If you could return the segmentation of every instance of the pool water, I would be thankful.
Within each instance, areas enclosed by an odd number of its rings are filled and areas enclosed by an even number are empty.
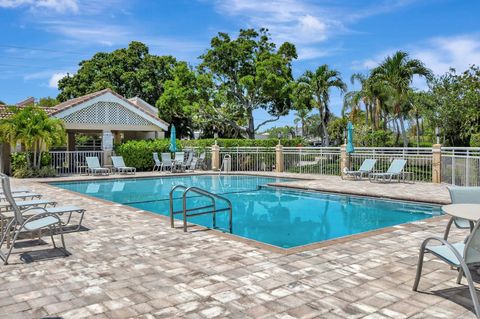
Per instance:
[[[196,186],[226,197],[233,203],[233,234],[243,237],[283,248],[290,248],[401,224],[424,219],[441,214],[440,206],[374,198],[299,191],[265,186],[270,183],[290,181],[289,179],[236,175],[195,175],[151,178],[54,183],[55,186],[155,213],[169,216],[169,193],[174,185]],[[193,194],[187,198],[188,208],[209,205],[208,199]],[[189,222],[212,228],[212,215],[203,215],[189,218]],[[219,212],[216,219],[217,227],[228,229],[228,212]],[[175,193],[174,210],[177,211],[182,209],[181,191]],[[218,208],[227,207],[218,202]]]

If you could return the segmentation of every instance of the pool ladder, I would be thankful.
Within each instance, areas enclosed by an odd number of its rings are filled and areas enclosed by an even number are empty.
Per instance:
[[[182,214],[183,218],[183,231],[187,232],[187,218],[207,214],[212,214],[212,223],[213,229],[220,229],[232,233],[232,206],[231,201],[224,197],[197,187],[187,187],[183,185],[176,185],[171,190],[169,195],[170,203],[170,222],[171,228],[174,228],[174,219],[175,215]],[[190,192],[210,199],[211,203],[210,205],[190,208],[187,207],[187,196]],[[216,226],[216,213],[227,211],[229,212],[229,226],[227,231]],[[179,189],[183,189],[182,197],[182,210],[174,211],[173,199],[174,192]],[[227,204],[226,208],[217,209],[216,204],[217,199]]]

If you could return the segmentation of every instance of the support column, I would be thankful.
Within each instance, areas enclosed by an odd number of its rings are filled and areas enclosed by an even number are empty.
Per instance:
[[[73,132],[67,132],[67,151],[75,151],[75,133]]]
[[[340,174],[342,177],[344,173],[343,173],[346,168],[348,170],[350,166],[349,160],[349,156],[347,155],[346,148],[347,145],[346,144],[342,144],[340,149],[341,153],[341,155],[340,170],[341,170]]]
[[[216,144],[214,145],[213,145],[211,149],[212,151],[212,158],[211,162],[212,166],[212,170],[214,170],[215,171],[220,169],[220,147]]]
[[[275,164],[275,171],[278,172],[283,172],[284,170],[284,163],[283,146],[279,143],[275,148],[276,159]]]
[[[432,183],[441,183],[441,144],[434,144],[432,147]]]

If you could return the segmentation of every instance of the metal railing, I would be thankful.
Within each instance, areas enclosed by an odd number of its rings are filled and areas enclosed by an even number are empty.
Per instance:
[[[461,186],[480,186],[480,148],[454,147],[442,147],[441,152],[442,150],[441,165],[442,169],[441,180],[446,183]]]
[[[58,174],[62,175],[67,174],[81,174],[85,172],[87,166],[86,161],[86,157],[98,157],[101,165],[103,166],[104,155],[104,151],[50,151],[51,160],[50,165],[57,170]]]
[[[229,220],[228,231],[232,234],[233,224],[232,203],[226,198],[197,187],[187,187],[183,185],[176,185],[171,190],[169,195],[170,203],[170,222],[171,228],[174,228],[174,217],[178,214],[182,214],[183,220],[183,231],[187,233],[187,218],[197,216],[208,214],[212,214],[212,225],[213,229],[219,229],[216,225],[216,215],[218,212],[229,211]],[[210,205],[199,206],[192,208],[187,208],[187,195],[191,192],[210,199]],[[183,189],[182,200],[182,210],[174,211],[174,201],[173,194],[178,189]],[[226,203],[228,207],[218,209],[216,205],[216,199]]]
[[[284,147],[283,151],[284,171],[292,173],[318,174],[325,175],[340,175],[340,163],[341,155],[339,147],[324,147],[320,148],[316,147]]]
[[[224,156],[229,155],[231,158],[231,171],[272,171],[275,166],[275,148],[267,147],[236,147],[232,148],[220,148],[220,163],[223,163]]]

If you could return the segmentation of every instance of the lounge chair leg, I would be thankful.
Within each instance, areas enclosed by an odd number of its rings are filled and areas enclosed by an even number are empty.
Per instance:
[[[449,221],[446,227],[446,229],[444,235],[444,239],[447,240],[452,224],[454,221],[454,217],[452,217]]]
[[[56,245],[53,235],[53,231],[52,227],[49,227],[50,235],[52,242],[52,243],[55,249],[56,247],[57,249]]]
[[[12,251],[18,236],[20,234],[21,226],[19,229],[15,231],[15,234],[10,246],[10,247],[6,255],[5,256],[4,265],[6,265],[8,264],[8,260],[10,255]]]
[[[463,269],[460,267],[458,270],[457,283],[457,284],[461,284],[461,281],[463,277]]]
[[[62,245],[64,252],[65,256],[69,256],[71,254],[67,251],[64,239],[64,235],[62,226],[60,222],[59,221],[58,225],[61,239]]]
[[[421,272],[422,272],[424,258],[425,250],[425,244],[424,242],[421,246],[420,250],[419,257],[417,264],[416,276],[414,284],[412,289],[413,291],[417,291],[421,276]]]

